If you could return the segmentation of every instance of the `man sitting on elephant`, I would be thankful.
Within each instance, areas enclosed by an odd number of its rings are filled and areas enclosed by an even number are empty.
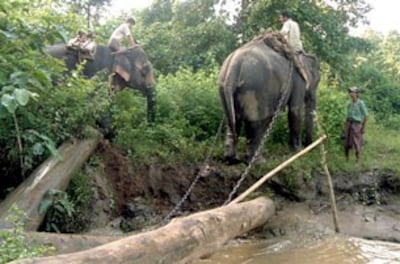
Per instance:
[[[293,20],[288,12],[285,11],[280,14],[279,21],[283,24],[282,28],[280,32],[283,36],[288,46],[293,50],[294,56],[294,61],[304,79],[306,83],[306,89],[308,89],[310,85],[309,76],[308,72],[304,65],[303,60],[304,53],[303,46],[301,39],[300,28],[297,22]]]
[[[92,32],[88,33],[88,34],[81,30],[80,30],[77,35],[77,36],[68,41],[67,46],[68,49],[73,52],[77,54],[79,62],[85,59],[94,60],[94,57],[97,45],[94,39],[96,35]]]
[[[130,47],[134,47],[137,45],[132,35],[131,31],[131,27],[135,25],[136,21],[134,17],[130,17],[123,23],[120,26],[114,30],[108,42],[108,46],[115,52],[121,51],[122,47],[121,42],[124,37],[128,40]]]

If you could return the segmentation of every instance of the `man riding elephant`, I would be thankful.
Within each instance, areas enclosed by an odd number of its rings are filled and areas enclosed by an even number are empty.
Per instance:
[[[132,48],[136,46],[136,42],[133,37],[131,31],[131,27],[133,27],[136,23],[135,17],[131,17],[127,19],[127,20],[114,30],[108,42],[108,46],[114,51],[117,52],[123,50],[121,43],[121,42],[125,37],[127,39],[130,47]]]
[[[285,11],[280,14],[279,20],[283,25],[280,31],[284,38],[283,38],[286,42],[290,49],[293,51],[294,55],[293,59],[296,65],[301,73],[303,77],[306,82],[306,89],[308,89],[310,85],[310,78],[307,70],[303,62],[304,58],[304,54],[303,45],[301,39],[301,35],[300,28],[297,22],[293,20],[288,12]]]
[[[110,47],[100,44],[97,45],[92,59],[87,61],[83,67],[82,72],[86,77],[91,78],[100,71],[106,70],[110,76],[112,87],[115,92],[127,87],[140,90],[143,95],[147,97],[147,107],[148,121],[153,123],[155,116],[155,81],[153,67],[142,47],[138,46],[119,53],[114,53]],[[66,74],[69,74],[73,70],[81,63],[80,59],[79,52],[71,52],[66,44],[60,43],[55,45],[47,47],[47,53],[56,58],[62,59],[65,63],[67,69]]]
[[[261,162],[265,160],[261,151],[257,151],[269,126],[279,111],[287,106],[290,146],[297,151],[302,145],[302,123],[305,122],[305,143],[309,145],[312,141],[313,129],[313,113],[316,107],[317,88],[320,76],[319,71],[319,63],[316,57],[311,55],[304,56],[304,66],[309,69],[309,81],[307,85],[304,77],[294,66],[292,52],[286,50],[280,39],[280,34],[275,32],[266,32],[231,53],[225,60],[222,66],[219,77],[219,89],[221,101],[227,122],[225,158],[228,163],[235,163],[240,160],[237,154],[237,146],[241,128],[243,124],[247,141],[247,161]],[[306,117],[301,116],[304,110]]]

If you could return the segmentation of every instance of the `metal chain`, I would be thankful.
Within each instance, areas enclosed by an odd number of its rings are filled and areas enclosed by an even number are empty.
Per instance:
[[[273,116],[263,137],[260,143],[250,161],[248,165],[242,174],[239,180],[229,195],[228,199],[224,202],[224,205],[228,204],[232,199],[234,194],[235,194],[245,178],[246,178],[254,163],[256,159],[260,153],[269,135],[273,125],[279,113],[285,99],[287,93],[289,89],[289,85],[291,81],[293,72],[293,62],[291,61],[290,65],[290,69],[288,77],[286,84],[286,88],[283,86],[284,89],[282,93],[282,96],[279,101],[278,105],[273,114]]]
[[[206,156],[205,160],[202,165],[200,170],[197,174],[197,175],[182,198],[176,205],[168,214],[162,221],[162,223],[169,221],[172,216],[179,210],[182,205],[187,199],[189,195],[198,181],[201,177],[205,177],[209,168],[209,167],[208,163],[216,145],[217,140],[222,131],[222,127],[224,123],[224,117],[223,117],[218,128],[216,135],[214,138],[213,143]]]

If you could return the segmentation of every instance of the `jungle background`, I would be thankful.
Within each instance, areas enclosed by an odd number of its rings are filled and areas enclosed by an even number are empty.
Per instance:
[[[395,31],[385,35],[369,30],[360,37],[349,35],[349,27],[367,23],[366,15],[370,8],[363,0],[308,1],[304,0],[243,0],[234,13],[227,9],[224,0],[183,1],[155,0],[151,6],[142,10],[129,10],[117,16],[105,16],[110,0],[9,0],[0,2],[0,72],[0,200],[20,183],[42,162],[51,155],[58,156],[57,147],[70,138],[88,136],[89,127],[96,127],[96,122],[104,112],[111,111],[114,136],[111,144],[118,148],[135,164],[168,164],[178,166],[201,164],[211,146],[215,147],[211,158],[217,162],[223,162],[223,135],[213,142],[223,115],[218,93],[217,78],[221,64],[228,54],[267,28],[280,29],[278,18],[281,11],[288,10],[300,24],[305,51],[318,55],[321,62],[322,79],[319,86],[317,112],[321,130],[315,134],[327,134],[328,163],[332,174],[357,170],[388,170],[399,176],[400,169],[397,158],[400,151],[400,140],[396,133],[400,127],[400,92],[399,75],[400,33]],[[139,92],[127,88],[110,99],[107,78],[102,74],[91,80],[85,79],[78,70],[69,76],[63,76],[64,65],[46,54],[43,48],[57,42],[66,42],[81,29],[96,32],[96,42],[105,44],[112,31],[129,15],[134,15],[138,21],[132,30],[135,37],[145,49],[154,68],[157,82],[156,120],[152,125],[146,122],[146,102]],[[361,88],[361,96],[370,111],[366,135],[366,143],[360,168],[345,162],[340,136],[342,132],[348,95],[347,88],[354,85]],[[268,158],[266,164],[256,168],[255,174],[272,169],[292,154],[287,145],[288,131],[285,111],[276,122],[264,148]],[[314,170],[320,166],[320,153],[315,152],[286,169],[290,172],[301,170],[312,179]],[[76,191],[69,194],[69,206],[73,207],[83,196],[85,181],[79,174],[72,183]],[[55,75],[59,81],[55,87],[52,81]],[[244,138],[241,147],[244,152]],[[95,156],[90,162],[96,163]]]

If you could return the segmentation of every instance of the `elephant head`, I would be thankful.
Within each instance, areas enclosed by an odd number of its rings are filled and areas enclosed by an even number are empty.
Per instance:
[[[129,49],[123,52],[119,52],[114,55],[114,59],[112,67],[113,76],[112,79],[112,88],[115,92],[127,87],[140,90],[147,98],[148,108],[148,121],[154,121],[154,112],[155,94],[154,90],[155,82],[152,65],[143,49],[139,46],[134,47],[136,48]]]

